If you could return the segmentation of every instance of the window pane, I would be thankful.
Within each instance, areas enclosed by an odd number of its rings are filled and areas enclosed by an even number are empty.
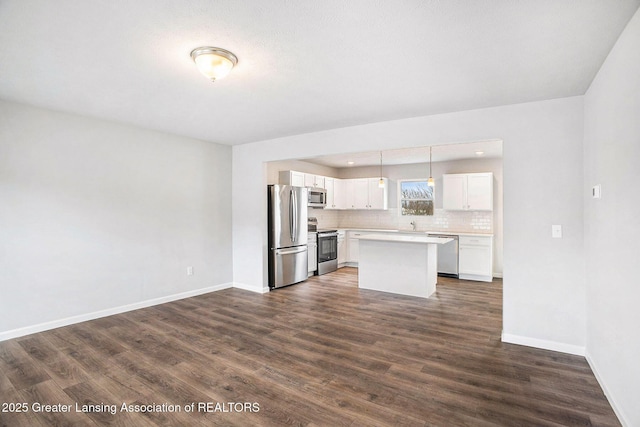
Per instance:
[[[405,181],[401,183],[401,199],[422,199],[433,200],[433,187],[429,187],[425,181]]]
[[[400,187],[400,211],[401,215],[412,215],[421,216],[434,214],[434,204],[433,200],[434,192],[434,188],[429,186],[428,185],[427,181],[411,180],[403,181],[401,179],[399,183]]]
[[[402,200],[402,215],[433,215],[433,201],[419,200]]]

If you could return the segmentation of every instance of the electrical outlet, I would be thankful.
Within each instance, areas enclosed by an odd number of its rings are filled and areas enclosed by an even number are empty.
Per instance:
[[[555,238],[562,238],[562,226],[560,225],[552,225],[552,237]]]
[[[192,266],[188,266],[187,269],[187,275],[191,276],[192,274],[193,276],[193,268]]]

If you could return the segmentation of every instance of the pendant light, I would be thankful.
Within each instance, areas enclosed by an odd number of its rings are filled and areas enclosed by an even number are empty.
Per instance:
[[[432,148],[430,145],[430,149],[429,168],[429,177],[427,183],[428,186],[430,187],[434,187],[435,185],[434,178],[433,180],[432,173]]]
[[[382,175],[382,150],[380,153],[380,177],[378,185],[380,189],[385,187],[385,183],[383,178]]]

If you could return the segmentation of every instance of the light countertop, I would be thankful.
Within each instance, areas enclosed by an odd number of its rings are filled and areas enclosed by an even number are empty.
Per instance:
[[[432,237],[422,234],[406,235],[391,233],[381,234],[383,233],[374,233],[370,234],[366,234],[358,237],[359,240],[369,240],[393,242],[409,243],[432,244],[443,244],[454,240],[450,238]]]
[[[361,228],[338,228],[338,230],[345,231],[369,232],[374,233],[394,233],[408,235],[417,235],[419,236],[429,234],[454,235],[462,236],[479,237],[491,237],[494,235],[491,233],[476,233],[465,231],[460,232],[451,230],[449,231],[440,230],[434,231],[425,231],[421,230],[415,231],[409,230],[387,229]]]

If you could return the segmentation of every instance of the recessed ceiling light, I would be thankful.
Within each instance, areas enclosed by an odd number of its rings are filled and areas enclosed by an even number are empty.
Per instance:
[[[353,161],[347,161],[347,164],[350,165],[350,166],[355,164],[355,162]]]
[[[481,156],[484,155],[484,151],[475,151],[475,153],[477,156]]]

